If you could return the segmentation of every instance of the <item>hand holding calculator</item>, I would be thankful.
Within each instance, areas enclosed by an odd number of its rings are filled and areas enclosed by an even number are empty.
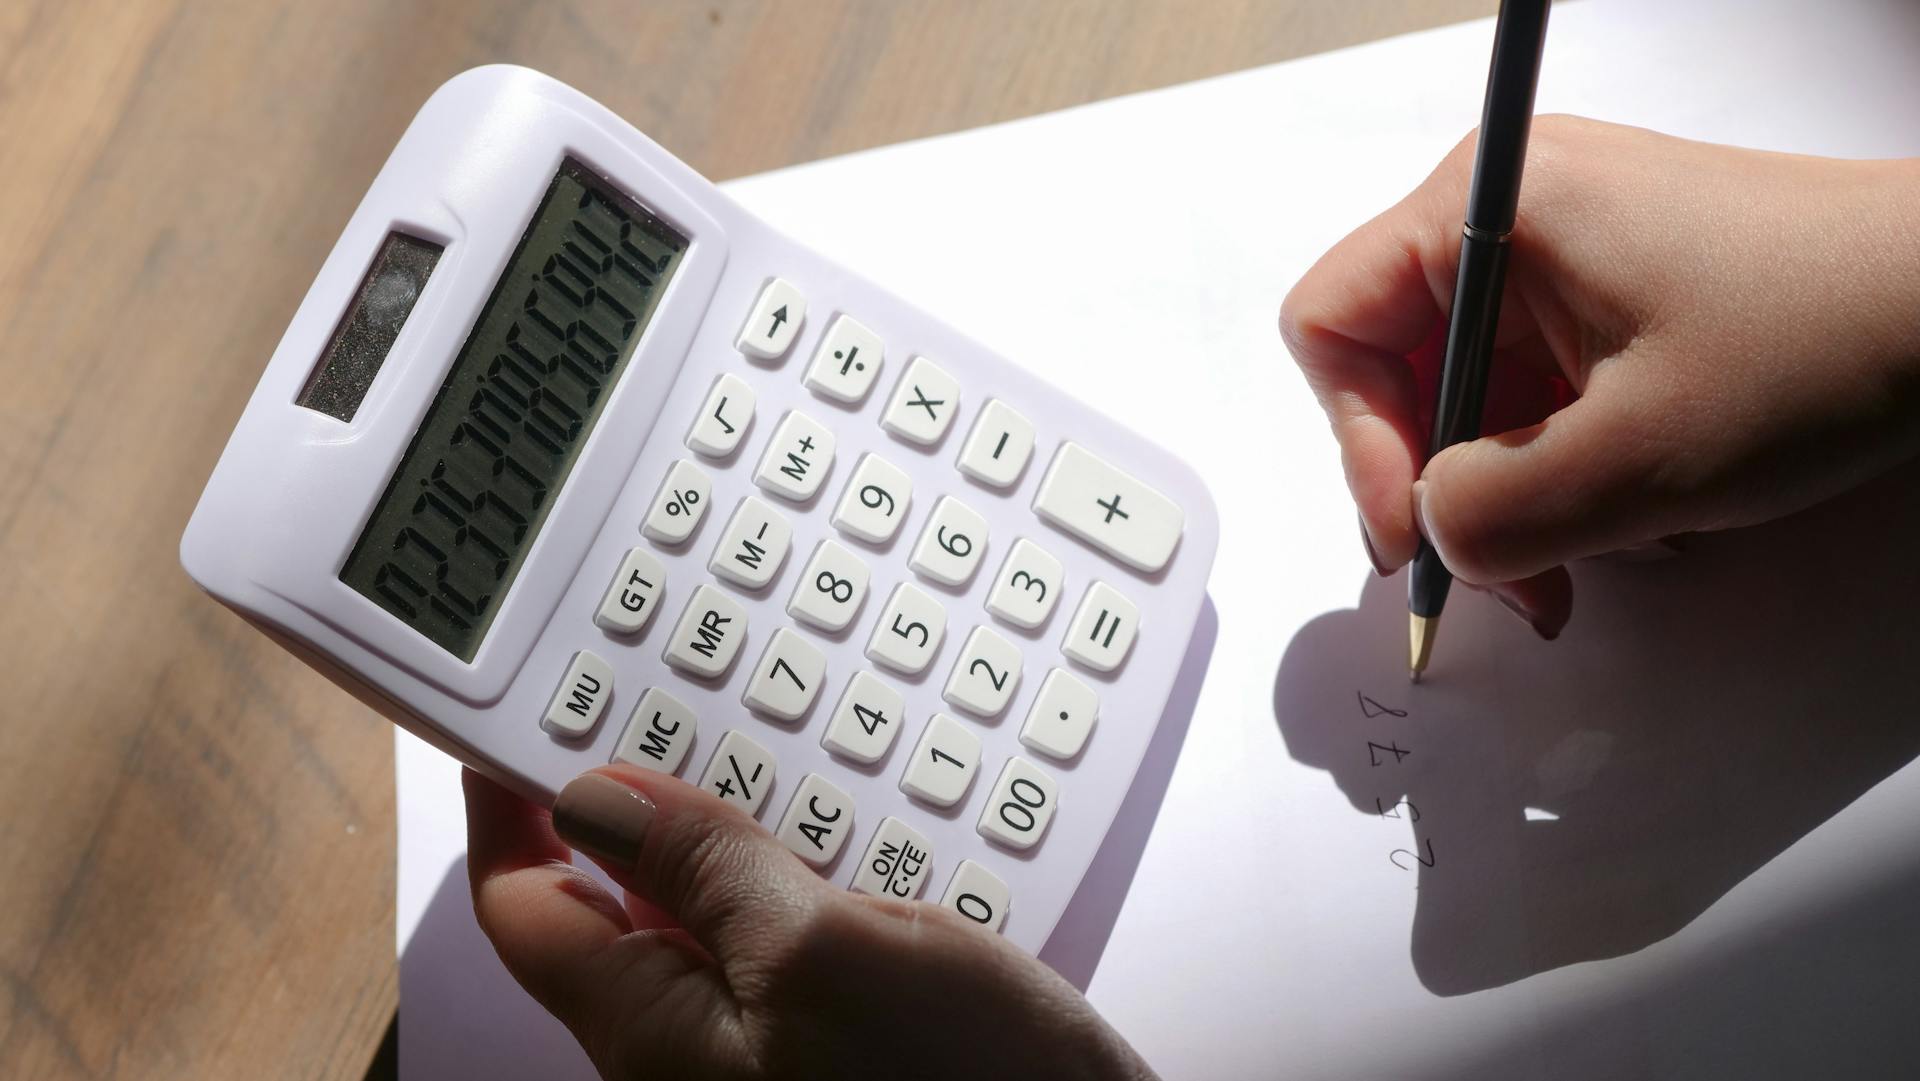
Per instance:
[[[392,718],[483,773],[544,804],[575,774],[612,760],[675,774],[743,808],[821,875],[866,894],[935,900],[1035,951],[1052,930],[1110,825],[1159,720],[1198,616],[1217,539],[1217,517],[1198,477],[1170,455],[882,290],[775,233],[631,127],[575,91],[527,70],[496,66],[461,74],[430,98],[380,172],[296,314],[207,486],[182,543],[182,562],[203,587]]]

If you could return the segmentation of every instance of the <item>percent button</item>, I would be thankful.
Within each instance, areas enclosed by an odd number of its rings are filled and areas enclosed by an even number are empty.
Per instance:
[[[684,543],[697,528],[710,501],[711,481],[701,468],[682,458],[674,463],[654,498],[642,528],[644,536],[663,545],[672,546]]]

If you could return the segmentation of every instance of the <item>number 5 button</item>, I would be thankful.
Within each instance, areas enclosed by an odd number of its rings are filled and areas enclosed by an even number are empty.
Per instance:
[[[1020,539],[1014,545],[1001,569],[986,603],[987,610],[1003,621],[1021,628],[1032,629],[1044,623],[1055,606],[1063,579],[1063,567],[1059,560],[1029,540]]]
[[[901,583],[895,590],[882,611],[866,649],[868,657],[904,675],[916,675],[925,669],[937,652],[943,639],[946,615],[941,605],[925,592],[910,583]]]
[[[975,627],[961,650],[943,692],[946,701],[982,717],[995,717],[1004,709],[1019,683],[1022,655],[1018,649],[987,627]]]
[[[1058,796],[1057,783],[1027,760],[1016,756],[1010,759],[1002,771],[977,825],[977,832],[984,837],[1013,849],[1022,850],[1032,847],[1043,836],[1054,812]]]

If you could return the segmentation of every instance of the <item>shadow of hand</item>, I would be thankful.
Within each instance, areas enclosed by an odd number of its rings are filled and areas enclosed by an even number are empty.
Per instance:
[[[1427,683],[1410,686],[1404,670],[1406,621],[1403,580],[1368,579],[1356,609],[1323,614],[1293,638],[1280,666],[1273,705],[1289,754],[1331,774],[1357,811],[1409,820],[1415,839],[1390,857],[1419,878],[1411,957],[1422,983],[1436,994],[1457,996],[1562,966],[1629,953],[1675,933],[1748,875],[1920,753],[1920,728],[1911,685],[1920,661],[1912,628],[1920,581],[1909,549],[1920,524],[1920,469],[1911,469],[1813,511],[1761,528],[1697,537],[1683,557],[1652,564],[1592,564],[1578,568],[1579,613],[1561,641],[1544,644],[1481,596],[1456,591]]]

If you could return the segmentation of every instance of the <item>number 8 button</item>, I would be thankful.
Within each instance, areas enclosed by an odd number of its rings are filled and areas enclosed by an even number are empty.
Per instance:
[[[1057,783],[1027,760],[1016,756],[1009,759],[993,789],[976,828],[980,835],[1012,849],[1023,850],[1035,845],[1045,832],[1053,814],[1058,797]]]

